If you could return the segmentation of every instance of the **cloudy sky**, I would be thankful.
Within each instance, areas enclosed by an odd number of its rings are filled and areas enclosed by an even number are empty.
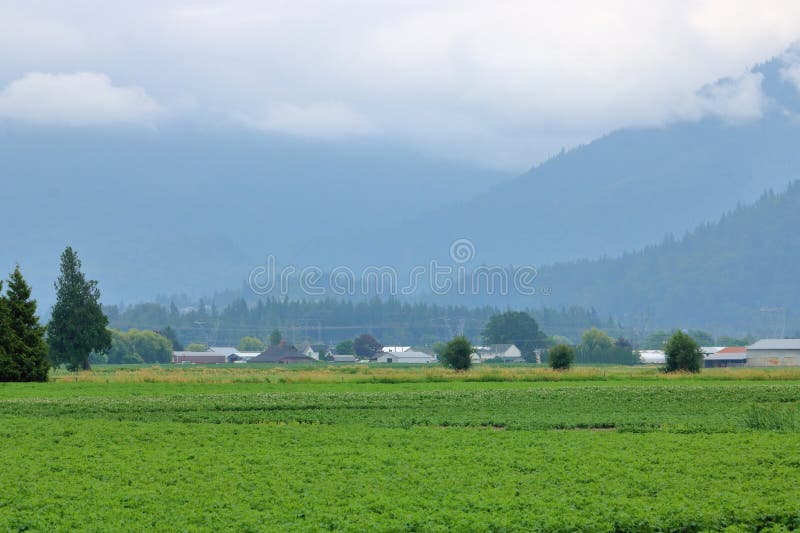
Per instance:
[[[800,37],[800,3],[795,0],[615,1],[347,1],[142,1],[133,3],[42,0],[0,2],[0,117],[7,120],[85,127],[112,125],[155,128],[170,121],[190,120],[197,124],[219,124],[293,136],[335,141],[368,137],[406,143],[436,155],[519,172],[554,153],[620,127],[663,124],[670,121],[716,115],[743,121],[759,115],[759,78],[746,74],[750,66],[779,54]],[[721,77],[731,77],[728,85],[698,92],[700,87]],[[800,84],[800,67],[786,69]]]

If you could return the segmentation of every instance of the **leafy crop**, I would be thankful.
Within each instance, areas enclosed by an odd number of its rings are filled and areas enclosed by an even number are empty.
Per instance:
[[[66,382],[0,386],[0,530],[67,531],[264,531],[375,530],[398,531],[615,531],[791,530],[800,527],[800,441],[796,421],[800,390],[796,382],[699,381],[691,378],[568,382],[463,382],[282,384],[265,382],[143,383]]]

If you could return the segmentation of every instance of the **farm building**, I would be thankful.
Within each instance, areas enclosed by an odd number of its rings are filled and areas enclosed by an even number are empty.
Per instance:
[[[355,356],[351,355],[339,355],[335,354],[331,356],[334,362],[339,363],[354,363],[358,361]]]
[[[499,359],[505,362],[522,362],[522,356],[521,351],[513,344],[494,344],[487,347],[479,347],[473,355],[472,353],[472,359],[474,363],[478,363],[486,361]]]
[[[746,366],[753,367],[788,366],[800,366],[800,339],[762,339],[751,345],[746,348]]]
[[[435,356],[422,352],[411,350],[407,350],[402,352],[384,352],[379,354],[375,360],[375,362],[384,363],[409,363],[422,364],[433,363],[437,360]]]
[[[298,363],[309,363],[315,360],[299,352],[295,346],[282,341],[279,345],[271,346],[257,356],[248,360],[247,363],[277,363],[281,364]]]
[[[258,356],[262,352],[241,352],[237,351],[227,356],[228,362],[233,363],[244,363]]]
[[[704,368],[726,367],[745,366],[747,358],[747,348],[743,346],[733,346],[724,348],[713,354],[707,356],[704,360]]]
[[[220,355],[227,357],[234,353],[238,350],[234,347],[224,347],[210,346],[209,351],[213,352]]]
[[[179,364],[210,364],[227,363],[227,356],[211,351],[200,352],[180,351],[174,351],[172,357],[172,363]]]

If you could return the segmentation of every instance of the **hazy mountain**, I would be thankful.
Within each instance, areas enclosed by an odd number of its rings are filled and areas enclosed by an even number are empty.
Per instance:
[[[466,237],[475,243],[478,261],[489,263],[542,264],[580,258],[594,258],[636,250],[661,238],[665,233],[683,233],[703,222],[712,221],[739,202],[752,202],[767,188],[781,188],[800,176],[800,92],[781,72],[784,62],[777,58],[752,70],[760,77],[764,103],[763,117],[734,122],[712,118],[694,122],[681,122],[657,128],[621,130],[557,156],[513,180],[498,184],[491,190],[467,202],[429,214],[399,229],[391,244],[395,256],[425,258],[446,255],[451,240]],[[722,80],[700,92],[723,91],[733,81]]]
[[[100,281],[107,301],[153,298],[156,294],[184,292],[197,295],[236,285],[270,253],[286,263],[311,264],[324,256],[317,250],[323,242],[336,248],[359,249],[357,234],[365,227],[384,228],[453,200],[463,200],[484,190],[506,175],[428,157],[396,145],[378,142],[307,142],[234,129],[210,129],[186,124],[158,130],[32,127],[0,122],[0,174],[4,199],[0,211],[0,267],[10,271],[17,260],[34,285],[37,296],[48,301],[58,267],[59,254],[67,243],[76,248],[84,261],[87,273]]]
[[[752,205],[738,207],[723,216],[718,222],[701,226],[680,239],[668,238],[658,245],[617,258],[574,262],[542,268],[538,282],[553,289],[547,300],[549,305],[572,304],[589,304],[614,313],[629,327],[705,327],[715,331],[749,332],[766,335],[781,334],[785,309],[788,335],[797,328],[797,303],[800,299],[797,266],[800,260],[800,183],[795,181],[783,194],[767,193]]]

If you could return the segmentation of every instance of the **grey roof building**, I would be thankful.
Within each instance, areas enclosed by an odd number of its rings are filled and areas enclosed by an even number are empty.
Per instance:
[[[747,347],[747,359],[746,366],[751,367],[800,366],[800,339],[762,339]]]
[[[282,364],[291,363],[297,363],[312,362],[315,360],[306,356],[299,352],[295,346],[282,342],[278,345],[269,347],[269,348],[256,357],[249,359],[247,363],[278,363]]]

